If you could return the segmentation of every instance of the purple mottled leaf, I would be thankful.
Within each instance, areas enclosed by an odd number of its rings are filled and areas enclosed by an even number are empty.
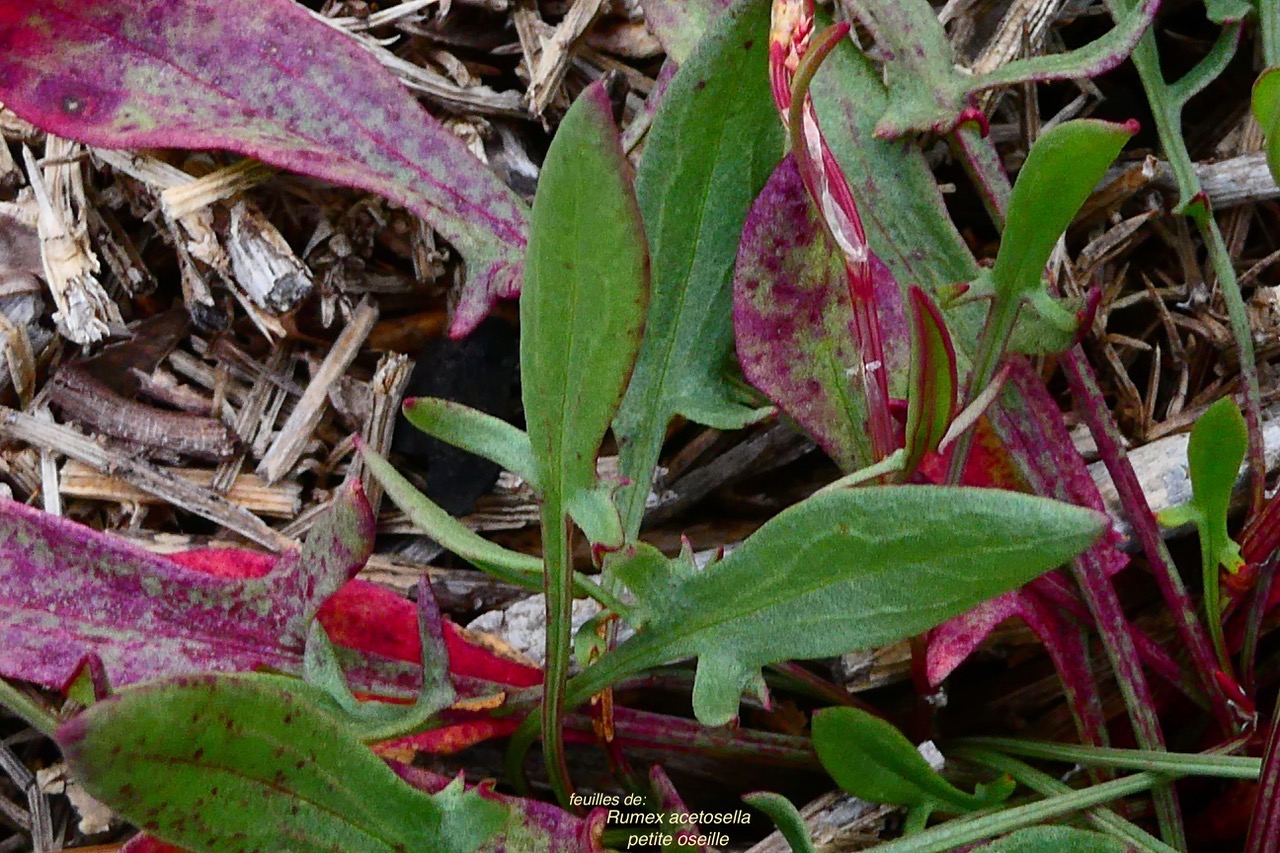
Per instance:
[[[541,853],[592,853],[605,850],[602,844],[602,835],[605,827],[606,813],[604,809],[594,809],[583,819],[550,804],[499,794],[493,791],[491,784],[483,784],[468,789],[482,798],[502,805],[506,811],[506,824],[478,848],[477,853],[527,853],[532,850]],[[419,790],[432,794],[445,790],[455,779],[423,768],[388,760],[387,764],[400,778]]]
[[[848,371],[862,362],[855,345],[856,336],[843,256],[830,238],[806,190],[794,158],[788,155],[778,166],[753,205],[744,226],[734,276],[734,323],[738,355],[745,377],[798,424],[846,471],[871,462],[865,400],[855,396]],[[903,318],[900,292],[887,268],[872,254],[871,265],[890,376],[906,368],[908,335]]]
[[[8,500],[0,504],[0,675],[64,689],[91,655],[100,659],[112,687],[187,673],[247,671],[266,666],[288,672],[300,672],[307,627],[325,601],[362,567],[372,549],[374,519],[358,484],[346,489],[313,528],[302,548],[282,555],[270,572],[258,578],[224,578],[184,567],[126,541]],[[409,688],[409,666],[370,658],[352,675],[360,685],[402,694]]]
[[[714,19],[732,4],[726,0],[641,0],[640,6],[644,12],[646,25],[655,35],[672,61],[679,63],[684,62],[692,52],[698,41]]]
[[[464,333],[477,325],[495,299],[516,295],[527,228],[527,209],[522,201],[416,102],[407,90],[354,40],[325,25],[294,0],[91,0],[10,0],[0,5],[0,102],[36,126],[64,137],[107,148],[165,147],[232,150],[286,169],[379,193],[422,217],[458,250],[467,264],[467,287],[455,311],[453,332]]]

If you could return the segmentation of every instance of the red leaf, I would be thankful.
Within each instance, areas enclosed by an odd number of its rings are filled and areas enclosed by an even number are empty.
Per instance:
[[[119,853],[187,853],[184,849],[166,843],[144,833],[140,833],[132,838],[120,849]]]
[[[378,193],[421,216],[460,252],[467,264],[468,286],[456,310],[453,332],[463,335],[477,324],[497,298],[516,295],[528,225],[526,205],[437,121],[356,41],[321,22],[292,0],[8,0],[0,5],[0,102],[36,126],[64,137],[107,148],[165,147],[232,150],[286,169]]]
[[[420,662],[421,648],[415,606],[399,594],[366,581],[352,580],[330,597],[319,610],[318,618],[333,642],[373,656],[412,663]],[[446,619],[444,623],[444,635],[450,661],[450,671],[456,681],[474,679],[517,687],[533,686],[542,683],[542,670],[503,656],[494,650],[478,635],[468,632]],[[236,549],[199,549],[172,555],[171,559],[189,568],[224,577],[258,577],[269,572],[276,558],[270,555]],[[465,690],[466,684],[459,684],[459,693],[465,696],[477,692]]]

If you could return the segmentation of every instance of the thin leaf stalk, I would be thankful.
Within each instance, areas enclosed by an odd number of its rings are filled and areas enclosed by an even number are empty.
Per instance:
[[[1021,761],[991,750],[969,747],[950,751],[951,757],[984,765],[999,772],[1007,774],[1023,785],[1046,797],[1071,793],[1074,789],[1055,778]],[[1176,853],[1175,849],[1108,809],[1100,806],[1086,811],[1084,816],[1094,827],[1122,841],[1141,853]]]
[[[1187,101],[1207,84],[1232,56],[1238,43],[1238,24],[1229,24],[1225,29],[1226,38],[1220,38],[1207,56],[1177,83],[1169,84],[1163,74],[1154,32],[1146,32],[1131,54],[1152,111],[1158,138],[1178,185],[1180,196],[1179,210],[1193,219],[1204,243],[1228,313],[1229,323],[1238,352],[1238,359],[1245,395],[1243,410],[1249,437],[1250,503],[1255,512],[1261,508],[1264,495],[1266,470],[1261,423],[1261,392],[1252,337],[1244,301],[1228,250],[1213,214],[1181,131],[1181,115]],[[1136,5],[1135,0],[1107,0],[1108,8],[1115,19],[1132,12]],[[1264,0],[1259,4],[1265,14],[1269,5],[1274,13],[1275,2]]]
[[[1073,573],[1092,614],[1131,720],[1136,738],[1142,747],[1153,750],[1164,750],[1164,740],[1152,695],[1129,630],[1129,624],[1111,580],[1107,576],[1094,551],[1088,551],[1072,563]],[[1152,793],[1162,838],[1168,843],[1181,850],[1187,849],[1176,793],[1171,785],[1161,783],[1153,789]]]
[[[53,738],[60,724],[59,720],[51,713],[34,701],[18,688],[5,679],[0,678],[0,704],[21,718],[30,726],[49,738]]]
[[[1240,685],[1245,694],[1252,697],[1256,697],[1257,681],[1257,668],[1256,664],[1258,645],[1262,632],[1262,623],[1268,609],[1269,601],[1280,560],[1273,558],[1267,560],[1259,566],[1245,616],[1245,624],[1239,657]]]
[[[1246,842],[1245,853],[1274,853],[1280,849],[1280,702],[1277,702],[1273,715],[1265,749],[1256,797]]]
[[[551,786],[562,807],[568,808],[570,795],[573,789],[564,751],[563,727],[566,688],[570,664],[572,632],[572,579],[571,529],[566,513],[558,500],[547,499],[542,507],[542,524],[545,571],[546,619],[546,670],[544,681],[542,715],[542,737],[545,760]]]
[[[1137,749],[1125,749],[998,737],[966,737],[944,742],[946,755],[959,754],[960,750],[976,748],[1043,760],[1127,770],[1138,770],[1177,776],[1201,776],[1249,781],[1258,780],[1263,760],[1254,757],[1225,754],[1224,749],[1232,749],[1243,745],[1243,741],[1230,742],[1210,753],[1175,753]]]
[[[947,138],[953,153],[965,169],[979,193],[984,205],[997,228],[1002,230],[1011,192],[1011,186],[997,152],[989,137],[971,125],[963,124],[958,126]]]
[[[828,235],[842,251],[860,358],[856,376],[867,406],[873,460],[885,459],[896,447],[890,411],[886,359],[870,266],[870,256],[864,227],[846,178],[824,138],[808,88],[823,60],[849,32],[849,24],[833,24],[813,38],[814,4],[811,0],[775,0],[771,22],[770,71],[773,95],[781,119],[788,132],[804,183],[819,212]]]

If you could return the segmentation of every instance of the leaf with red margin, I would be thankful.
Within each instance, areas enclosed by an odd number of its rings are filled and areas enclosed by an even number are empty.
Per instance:
[[[509,816],[506,826],[478,848],[477,853],[496,853],[534,851],[541,853],[594,853],[605,850],[602,841],[607,814],[603,808],[592,809],[585,818],[580,818],[553,805],[533,800],[506,796],[493,791],[491,782],[473,786],[467,786],[468,791],[478,793],[482,798],[503,804]],[[452,777],[394,761],[386,762],[403,781],[429,794],[438,793],[453,781]]]
[[[448,240],[467,262],[467,287],[455,311],[452,332],[461,336],[478,324],[495,300],[517,295],[529,213],[524,202],[419,105],[413,96],[356,41],[321,22],[292,0],[8,0],[0,5],[0,103],[39,128],[75,140],[107,148],[229,149],[289,170],[373,191],[415,212]]]
[[[313,528],[301,550],[288,551],[261,577],[235,578],[193,571],[115,537],[10,501],[0,504],[0,674],[64,690],[90,656],[99,658],[113,687],[194,672],[235,672],[267,667],[300,673],[307,628],[325,601],[364,565],[372,549],[375,522],[362,490],[356,483],[342,492]],[[411,695],[418,676],[412,666],[369,656],[351,675],[355,684],[395,695]]]
[[[507,816],[505,824],[497,833],[478,848],[476,853],[503,853],[509,851],[548,853],[598,853],[605,850],[602,840],[607,815],[605,809],[594,809],[583,819],[552,805],[532,800],[507,796],[494,792],[491,785],[483,783],[466,788],[483,798],[503,805]],[[429,794],[436,794],[443,790],[453,781],[451,777],[391,760],[385,760],[392,771],[411,786]],[[134,837],[122,848],[121,853],[186,853],[184,849],[167,844],[144,833]]]

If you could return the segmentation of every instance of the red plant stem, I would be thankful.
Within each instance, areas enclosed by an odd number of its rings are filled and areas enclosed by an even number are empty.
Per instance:
[[[795,157],[803,180],[829,236],[845,256],[846,276],[860,358],[858,380],[866,402],[873,461],[881,461],[897,448],[895,431],[889,408],[887,370],[878,309],[870,269],[869,248],[857,205],[846,179],[823,136],[809,91],[810,82],[824,58],[848,35],[848,24],[831,25],[813,38],[813,0],[776,0],[770,57],[770,72],[774,99],[784,126],[788,129]],[[775,31],[781,22],[791,25],[789,30]]]
[[[1219,668],[1197,615],[1196,608],[1178,574],[1123,444],[1117,427],[1105,402],[1093,371],[1080,346],[1076,344],[1061,361],[1073,400],[1096,442],[1100,456],[1113,480],[1133,530],[1172,617],[1180,639],[1190,655],[1197,677],[1208,700],[1215,719],[1225,734],[1234,734],[1237,720],[1213,674]]]
[[[1280,702],[1276,703],[1271,722],[1245,848],[1245,853],[1275,853],[1280,850]]]
[[[1196,674],[1216,720],[1224,733],[1234,734],[1237,720],[1213,674],[1218,666],[1192,601],[1175,566],[1123,444],[1119,431],[1099,388],[1095,374],[1080,346],[1076,345],[1060,361],[1074,401],[1097,445],[1099,453],[1117,488],[1117,492],[1175,624],[1180,639],[1190,654]],[[951,137],[955,146],[966,154],[963,161],[979,183],[997,226],[1002,227],[1010,191],[1010,184],[999,163],[973,133],[958,129]]]
[[[1280,566],[1280,559],[1272,552],[1270,557],[1261,558],[1256,564],[1258,566],[1248,610],[1245,616],[1246,621],[1240,655],[1241,686],[1248,695],[1256,700],[1257,676],[1257,646],[1261,631],[1262,622],[1267,612],[1278,566]],[[1275,503],[1274,497],[1270,503]]]
[[[1277,564],[1273,557],[1280,546],[1280,494],[1266,501],[1259,512],[1252,515],[1240,535],[1241,555],[1247,564],[1258,567],[1249,606],[1245,616],[1246,621],[1240,657],[1241,683],[1246,692],[1253,696],[1256,683],[1256,652],[1262,621],[1267,611]]]

